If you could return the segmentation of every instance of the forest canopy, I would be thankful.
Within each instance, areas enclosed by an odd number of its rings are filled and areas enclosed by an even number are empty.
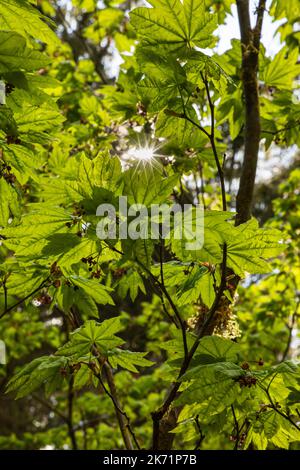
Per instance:
[[[300,450],[300,365],[299,361],[300,291],[300,78],[300,3],[294,0],[60,0],[4,0],[0,5],[0,449],[148,450]]]

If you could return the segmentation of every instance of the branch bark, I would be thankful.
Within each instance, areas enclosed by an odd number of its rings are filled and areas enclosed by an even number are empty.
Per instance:
[[[236,225],[243,223],[250,219],[252,206],[259,148],[260,136],[261,132],[260,119],[258,85],[257,73],[258,69],[260,44],[264,13],[266,4],[266,0],[260,0],[257,10],[257,19],[255,27],[251,28],[249,5],[249,0],[236,0],[241,37],[242,65],[242,76],[245,104],[245,132],[244,137],[245,143],[244,156],[240,181],[237,199],[237,212]]]
[[[106,376],[107,381],[110,391],[110,395],[114,405],[121,432],[127,449],[132,451],[134,448],[132,441],[132,438],[129,425],[129,421],[126,414],[122,411],[120,402],[119,401],[115,384],[112,372],[108,364],[104,364],[103,369]]]
[[[111,400],[114,406],[116,415],[125,446],[127,450],[134,450],[133,441],[139,451],[140,447],[135,435],[131,428],[130,420],[126,412],[122,410],[120,402],[118,396],[113,374],[111,369],[109,365],[104,361],[103,365],[98,357],[98,352],[96,348],[94,348],[94,356],[98,358],[98,364],[102,369],[105,375],[109,389],[108,390],[102,379],[101,372],[98,372],[91,363],[89,366],[95,376],[99,381],[104,392]]]

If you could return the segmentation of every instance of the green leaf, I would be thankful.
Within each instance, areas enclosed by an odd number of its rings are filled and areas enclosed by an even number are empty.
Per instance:
[[[298,55],[296,47],[293,51],[289,51],[288,47],[283,47],[262,71],[260,78],[265,82],[267,86],[271,86],[276,87],[280,89],[284,89],[291,90],[293,82],[300,73],[300,65],[297,63],[298,59]]]
[[[123,257],[124,261],[126,260],[135,261],[137,260],[142,263],[150,269],[152,261],[152,256],[154,248],[154,242],[150,239],[141,239],[133,240],[129,239],[122,239],[122,250],[125,253]]]
[[[201,281],[199,284],[199,289],[201,297],[202,302],[209,308],[211,307],[214,301],[215,297],[214,281],[213,278],[212,274],[208,271],[202,276]]]
[[[159,46],[163,45],[167,46],[172,50],[177,50],[195,47],[205,48],[215,44],[212,35],[217,26],[216,16],[206,12],[205,0],[185,0],[182,3],[178,0],[151,0],[152,8],[137,8],[132,11],[130,15],[132,25],[137,31],[139,37],[147,44]]]
[[[261,432],[257,433],[253,431],[251,435],[252,439],[252,441],[257,450],[266,450],[268,444],[268,440],[264,433],[265,432]]]
[[[236,400],[238,392],[238,386],[234,381],[245,372],[240,367],[233,363],[229,362],[216,362],[218,363],[199,366],[185,374],[182,378],[183,381],[188,379],[192,381],[188,387],[182,393],[180,397],[177,401],[181,404],[201,403],[207,400],[208,404],[208,411],[212,414],[219,413],[232,404]]]
[[[48,44],[57,44],[59,41],[57,37],[44,20],[45,18],[38,9],[32,6],[25,0],[5,0],[5,4],[0,4],[0,30],[11,30],[21,34],[26,37],[27,36],[40,39],[42,41]]]
[[[219,360],[230,361],[234,362],[237,358],[240,348],[236,343],[227,339],[223,338],[219,336],[214,335],[209,337],[208,336],[201,339],[197,350],[197,354],[203,354],[211,356],[214,358]]]
[[[213,166],[214,162],[212,152],[208,145],[208,140],[206,136],[195,128],[195,126],[185,119],[179,118],[176,114],[177,112],[180,116],[183,113],[182,100],[178,98],[167,105],[169,109],[165,109],[159,113],[156,125],[156,136],[166,138],[166,152],[172,153],[176,148],[176,153],[179,153],[186,162],[186,157],[185,152],[188,147],[197,150],[196,162],[198,160],[208,162]],[[187,106],[186,112],[196,123],[198,120],[195,110],[191,106]],[[175,112],[175,116],[171,114]],[[190,161],[192,165],[194,162]]]
[[[1,196],[0,203],[0,226],[4,227],[7,226],[9,218],[12,216],[16,216],[20,215],[20,209],[19,205],[20,203],[18,194],[13,186],[12,186],[2,177],[0,177],[0,192]]]
[[[300,363],[294,360],[288,360],[271,367],[269,370],[270,374],[274,373],[274,372],[282,374],[290,374],[294,375],[295,374],[299,374],[300,370]]]
[[[178,303],[179,307],[185,305],[195,301],[200,297],[200,291],[203,277],[207,271],[207,268],[203,267],[195,267],[192,272],[187,278],[177,293]]]
[[[29,394],[43,385],[46,387],[46,393],[50,394],[58,388],[61,387],[64,377],[59,371],[67,366],[67,360],[63,357],[59,358],[51,355],[52,356],[42,356],[36,359],[35,359],[24,367],[22,367],[20,371],[12,377],[7,386],[6,392],[16,392],[16,398],[21,398]]]
[[[212,365],[217,367],[218,363],[226,364],[223,373],[228,376],[236,377],[242,374],[242,370],[239,366],[235,367],[237,365],[232,362],[237,360],[240,348],[237,344],[227,339],[215,335],[208,337],[203,337],[200,341],[192,363],[192,367],[182,376],[182,380],[187,380],[195,378],[199,373],[202,374],[202,367],[212,364]],[[216,371],[220,371],[220,368],[217,368]]]
[[[180,306],[190,304],[195,301],[200,297],[204,304],[209,306],[214,301],[215,295],[212,276],[206,267],[194,265],[188,262],[171,261],[169,262],[163,263],[163,273],[165,286],[169,289],[176,289],[177,305]],[[160,265],[156,265],[152,267],[152,273],[156,276],[160,276]]]
[[[114,305],[114,303],[110,295],[111,289],[105,286],[98,281],[94,279],[87,279],[83,277],[75,275],[69,276],[70,281],[76,286],[80,287],[83,290],[91,297],[93,298],[96,303],[100,304],[105,305],[105,304]]]
[[[118,332],[122,329],[121,320],[117,317],[108,320],[104,320],[101,324],[97,323],[93,320],[86,321],[83,326],[74,331],[71,335],[70,341],[57,350],[56,355],[70,357],[73,361],[87,355],[93,358],[95,351],[93,350],[95,346],[103,354],[107,355],[108,351],[124,343],[122,339],[118,338],[114,333]]]
[[[252,273],[265,273],[270,272],[270,267],[266,261],[268,259],[279,254],[279,253],[283,251],[283,246],[279,242],[282,236],[280,232],[273,229],[259,229],[256,221],[253,219],[233,229],[232,235],[226,239],[227,247],[227,266],[232,268],[236,274],[243,276],[245,271]]]
[[[181,239],[174,237],[173,232],[171,235],[171,247],[175,254],[182,260],[201,261],[215,263],[221,262],[222,258],[222,244],[227,238],[227,236],[235,229],[232,225],[226,221],[232,217],[232,213],[219,211],[204,211],[204,220],[200,219],[197,223],[198,232],[202,230],[204,235],[203,246],[193,250],[188,250],[187,242],[194,239],[195,235],[193,235],[189,238],[191,227],[185,225],[183,235]],[[192,223],[195,228],[196,222],[197,212],[193,208]]]
[[[38,288],[47,277],[49,273],[45,270],[40,270],[34,267],[26,267],[22,266],[14,269],[16,270],[8,275],[8,279],[6,284],[9,294],[15,295],[21,297],[21,298]]]
[[[75,291],[73,298],[73,304],[79,311],[80,312],[88,317],[93,317],[91,316],[97,317],[98,315],[98,308],[96,303],[92,296],[88,294],[84,291],[82,290],[78,290],[80,291]]]
[[[230,133],[231,139],[235,140],[238,136],[244,123],[243,103],[242,99],[243,93],[241,87],[237,87],[231,94],[225,95],[220,104],[216,110],[217,122],[219,126],[224,122],[229,121]]]
[[[212,57],[208,56],[202,52],[197,50],[193,50],[188,52],[187,57],[187,62],[184,68],[186,72],[188,80],[201,88],[204,86],[202,76],[209,80],[211,80],[220,86],[224,85],[225,87],[228,82],[234,85],[233,81],[230,77],[216,61]]]
[[[121,174],[121,167],[120,160],[116,157],[112,157],[107,153],[99,152],[97,156],[93,159],[89,159],[84,153],[81,154],[78,175],[79,180],[84,189],[86,195],[92,197],[94,188],[96,186],[107,189],[113,190],[116,186]]]
[[[30,177],[35,177],[35,165],[38,165],[37,158],[36,154],[26,147],[22,145],[11,144],[3,147],[6,162],[13,168],[18,181],[22,184],[26,183]]]
[[[128,273],[123,277],[120,280],[117,284],[118,288],[118,292],[121,297],[125,298],[128,292],[132,301],[134,302],[138,295],[139,291],[140,291],[146,294],[146,292],[144,284],[143,279],[140,274],[136,271],[132,270],[132,271]]]
[[[143,100],[149,103],[147,107],[149,111],[159,111],[167,105],[171,99],[178,97],[178,90],[181,90],[187,86],[186,83],[187,77],[184,69],[176,59],[168,54],[168,51],[163,49],[158,51],[156,47],[137,47],[136,55],[138,62],[141,66],[142,75],[141,79],[137,82],[138,88]]]
[[[154,364],[143,357],[148,353],[140,352],[134,352],[126,350],[119,349],[115,349],[109,352],[108,357],[110,363],[113,368],[119,366],[124,369],[134,372],[138,372],[137,366],[144,367],[148,367]]]
[[[17,136],[18,132],[17,128],[17,124],[14,118],[13,112],[10,108],[3,104],[1,106],[0,125],[0,129],[4,131],[7,135]]]
[[[1,45],[0,54],[0,73],[19,71],[32,71],[44,67],[49,63],[50,59],[36,50],[28,47],[24,38],[14,32],[4,31],[0,31],[0,41]]]
[[[89,367],[85,364],[81,364],[80,369],[76,372],[74,380],[74,388],[76,389],[80,389],[86,385],[92,383],[93,374]]]
[[[225,242],[227,246],[227,266],[233,269],[235,273],[242,277],[245,277],[245,272],[254,273],[265,273],[270,272],[270,267],[266,260],[277,255],[283,251],[283,244],[280,243],[281,235],[280,231],[268,229],[259,228],[256,220],[252,219],[244,224],[235,227],[229,219],[233,216],[231,213],[219,211],[205,211],[203,228],[204,234],[204,243],[202,248],[192,250],[188,250],[186,244],[187,240],[184,236],[181,239],[171,238],[172,251],[182,260],[207,261],[211,263],[220,263],[222,259],[222,247]],[[199,230],[201,230],[201,221],[198,222]]]
[[[174,187],[178,180],[178,175],[174,175],[166,177],[163,176],[162,168],[154,168],[147,166],[144,168],[139,169],[137,168],[132,168],[123,173],[122,179],[124,183],[124,187],[123,194],[127,196],[129,204],[142,204],[147,207],[153,204],[158,204],[167,201],[171,194]]]
[[[64,267],[68,268],[77,263],[80,262],[82,258],[86,257],[86,258],[92,254],[100,251],[100,249],[96,242],[88,238],[80,238],[76,236],[79,241],[80,242],[69,249],[69,251],[66,246],[65,249],[61,251],[62,255],[59,260],[59,264]]]
[[[14,114],[18,127],[19,132],[22,134],[28,134],[33,139],[35,132],[37,136],[43,133],[50,133],[55,131],[59,128],[61,124],[65,119],[61,113],[57,109],[49,107],[49,103],[43,103],[42,105],[38,105],[24,104],[22,108],[19,112],[15,112]]]
[[[174,329],[176,330],[171,330],[173,339],[161,343],[160,346],[163,349],[167,350],[172,358],[172,360],[175,356],[175,359],[184,357],[184,354],[182,340],[182,336],[181,334],[178,330]],[[195,339],[193,335],[191,333],[187,332],[187,342],[189,350],[191,348],[193,344]]]
[[[23,216],[21,224],[13,227],[7,227],[3,232],[5,236],[15,238],[29,238],[40,239],[49,236],[53,233],[56,233],[61,230],[66,230],[66,223],[71,223],[73,219],[72,215],[67,211],[60,207],[52,207],[48,208],[45,206],[39,206],[39,204],[33,204],[31,212]]]

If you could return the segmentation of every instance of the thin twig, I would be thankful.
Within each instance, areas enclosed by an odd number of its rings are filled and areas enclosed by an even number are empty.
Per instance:
[[[163,252],[163,241],[164,240],[160,239],[160,253],[159,251],[160,259],[160,271],[161,283],[164,287],[165,286],[164,282],[163,263],[163,257],[164,259]],[[169,313],[166,307],[164,299],[164,294],[160,295],[160,296],[162,303],[163,308],[166,315],[167,315],[171,322],[173,322],[178,328],[178,326],[172,317]]]
[[[44,287],[50,278],[50,276],[49,276],[44,280],[43,280],[41,284],[35,289],[30,293],[20,300],[11,306],[5,309],[0,316],[0,320],[1,319],[8,313],[16,307],[18,306],[31,297],[40,290]]]
[[[210,133],[202,126],[197,122],[190,118],[185,112],[181,115],[177,117],[180,117],[187,120],[188,121],[196,127],[202,132],[210,139]]]
[[[168,291],[163,283],[162,283],[154,276],[163,294],[164,294],[173,310],[174,313],[179,323],[182,335],[184,354],[185,358],[189,357],[188,356],[188,349],[186,333],[186,326],[183,320],[182,319],[180,314]],[[149,274],[150,272],[153,277],[153,275],[149,269],[148,272]]]
[[[213,152],[220,182],[221,186],[222,202],[222,207],[223,211],[227,211],[226,193],[224,175],[223,167],[221,166],[218,155],[215,142],[215,118],[214,113],[215,107],[210,94],[209,86],[208,81],[204,76],[201,71],[201,77],[205,87],[210,110],[211,122],[211,131],[209,137]]]
[[[253,44],[256,49],[259,50],[261,37],[263,22],[264,13],[266,10],[266,0],[259,0],[259,4],[256,11],[257,15],[256,23],[255,27],[253,31]]]
[[[68,417],[66,416],[58,409],[50,403],[37,395],[33,394],[32,393],[32,398],[38,402],[46,408],[58,416],[66,423],[68,423]]]
[[[203,167],[201,163],[201,161],[198,166],[198,168],[200,176],[200,188],[202,203],[204,211],[206,208],[205,199],[204,192],[205,194],[204,187],[204,182],[203,171]]]
[[[273,400],[270,393],[270,387],[273,381],[277,374],[275,374],[272,378],[266,389],[262,384],[259,384],[260,388],[265,392],[270,402],[270,404],[273,410],[285,419],[290,422],[290,424],[294,427],[299,431],[300,431],[300,427],[285,413],[280,410],[276,405]]]
[[[161,282],[164,286],[164,274],[163,269],[164,251],[163,241],[164,240],[160,239],[160,272]]]
[[[276,135],[287,130],[290,130],[296,128],[300,126],[300,121],[298,121],[292,125],[283,127],[275,131],[265,130],[262,129],[261,132],[267,134]]]
[[[186,327],[184,322],[181,317],[180,313],[172,299],[167,289],[163,283],[155,276],[153,274],[149,268],[143,264],[140,260],[136,259],[137,264],[139,264],[142,269],[149,275],[151,279],[155,282],[167,299],[178,321],[181,330],[185,357],[189,356],[188,355],[188,348],[186,334]],[[112,250],[122,255],[125,254],[121,251],[108,245]]]
[[[284,413],[280,410],[277,408],[272,399],[269,391],[266,391],[267,395],[274,410],[276,412],[281,416],[287,420],[288,421],[289,421],[292,426],[294,426],[300,433],[300,428],[288,415]]]
[[[74,393],[74,377],[72,374],[69,381],[68,393],[67,397],[68,403],[68,422],[67,420],[68,430],[69,436],[71,441],[73,450],[78,450],[76,435],[73,425],[73,415]]]
[[[205,438],[205,436],[202,431],[201,428],[199,420],[199,416],[198,414],[195,418],[195,421],[198,432],[200,437],[199,438],[194,449],[194,450],[198,450],[201,446],[202,443]]]
[[[134,447],[132,443],[131,436],[138,450],[140,447],[135,435],[135,434],[131,428],[130,420],[126,412],[122,410],[117,394],[117,392],[113,376],[111,369],[109,365],[105,363],[103,367],[109,387],[109,391],[102,380],[101,373],[96,371],[92,366],[91,369],[99,381],[102,387],[104,392],[111,400],[114,406],[122,435],[125,445],[127,450],[134,450]]]
[[[232,414],[233,416],[235,432],[235,436],[236,440],[235,443],[234,450],[237,450],[238,448],[240,436],[240,430],[238,422],[235,411],[233,404],[232,403],[231,408]]]
[[[6,280],[5,278],[3,282],[4,298],[4,311],[6,311],[8,307],[8,290],[6,284]]]
[[[207,97],[209,104],[210,111],[211,117],[211,132],[209,132],[199,123],[194,120],[188,116],[182,95],[179,89],[183,108],[183,113],[177,115],[178,117],[186,120],[192,124],[197,128],[203,133],[204,133],[209,140],[211,145],[220,181],[221,187],[222,203],[222,207],[223,211],[227,210],[226,194],[225,185],[224,174],[223,169],[220,163],[216,146],[215,141],[215,125],[214,108],[214,104],[211,98],[208,82],[205,78],[201,72],[201,77],[205,86]]]

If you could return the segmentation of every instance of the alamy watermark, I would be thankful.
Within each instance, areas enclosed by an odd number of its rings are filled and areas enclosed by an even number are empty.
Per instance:
[[[96,213],[101,219],[97,225],[96,231],[98,238],[102,240],[115,239],[132,239],[130,240],[147,239],[155,240],[162,239],[175,239],[184,241],[186,250],[198,250],[203,247],[204,239],[204,212],[202,204],[197,205],[187,204],[181,205],[176,203],[172,204],[153,204],[149,207],[140,203],[129,205],[127,196],[120,196],[118,199],[118,207],[109,203],[100,204],[97,209]]]
[[[5,105],[6,103],[6,86],[4,81],[2,80],[0,80],[0,103],[1,105]]]
[[[0,365],[2,364],[6,364],[6,349],[4,341],[0,340]]]

